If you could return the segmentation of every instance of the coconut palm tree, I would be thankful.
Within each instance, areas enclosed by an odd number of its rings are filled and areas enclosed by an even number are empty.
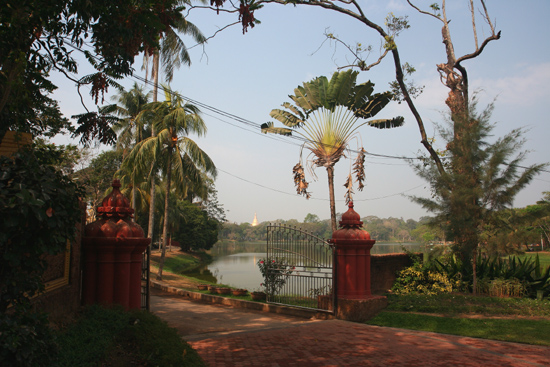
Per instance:
[[[373,94],[374,86],[370,81],[362,84],[356,84],[357,71],[348,70],[334,73],[330,81],[324,76],[318,77],[297,87],[289,97],[293,100],[294,104],[286,102],[282,105],[287,110],[273,109],[270,114],[274,118],[283,123],[287,127],[275,127],[272,122],[262,124],[262,132],[286,135],[296,134],[305,140],[303,147],[309,150],[316,157],[310,161],[311,166],[326,167],[328,177],[332,231],[337,231],[334,191],[334,166],[343,156],[351,141],[358,133],[358,129],[364,125],[380,128],[391,128],[401,126],[404,120],[402,116],[391,119],[365,120],[373,117],[389,103],[392,97],[390,92]],[[298,193],[310,198],[307,190],[308,184],[305,179],[304,171],[301,160],[293,169]],[[365,150],[361,148],[354,167],[360,191],[363,187],[364,173],[363,167]],[[351,173],[346,183],[348,200],[351,199]]]
[[[152,50],[153,61],[152,66],[152,76],[154,85],[153,90],[153,102],[157,102],[157,98],[159,82],[159,74],[160,64],[162,64],[166,82],[171,82],[173,77],[173,71],[183,65],[191,65],[191,60],[187,48],[178,33],[191,36],[196,43],[203,43],[207,40],[196,26],[183,17],[180,19],[176,20],[174,26],[166,28],[161,40],[160,41],[160,48]],[[153,175],[151,178],[151,191],[150,196],[152,201],[150,207],[149,218],[148,237],[153,239],[154,223],[154,218],[155,178]],[[188,0],[183,0],[175,2],[174,7],[183,7],[192,3]],[[150,54],[145,53],[145,59],[144,66],[146,70]],[[156,136],[156,131],[153,126],[152,135]]]
[[[184,101],[168,88],[164,87],[166,100],[162,102],[152,102],[140,116],[152,115],[158,134],[144,140],[136,145],[125,161],[127,165],[134,165],[139,172],[148,172],[149,177],[160,171],[164,177],[165,189],[164,221],[163,228],[163,246],[157,278],[162,279],[162,271],[164,263],[165,251],[169,238],[168,234],[169,216],[169,194],[173,188],[180,197],[185,197],[188,190],[195,192],[201,192],[200,188],[205,186],[205,174],[215,178],[217,172],[214,164],[210,158],[188,135],[192,133],[202,136],[208,131],[197,107]]]
[[[151,135],[151,130],[148,124],[143,123],[143,119],[137,120],[137,118],[149,101],[151,93],[145,93],[143,87],[135,83],[130,91],[122,90],[112,98],[116,103],[102,108],[102,113],[116,115],[119,119],[113,128],[118,137],[117,142],[117,148],[123,152],[123,158],[127,156],[130,150],[138,143]],[[137,196],[144,196],[139,191],[140,177],[136,177],[136,170],[132,167],[125,167],[125,170],[120,170],[116,173],[121,179],[123,186],[131,188],[131,204],[135,211],[137,207]]]
[[[145,93],[144,87],[134,83],[133,87],[129,91],[123,90],[119,91],[112,99],[115,103],[104,108],[105,113],[109,113],[114,114],[120,118],[119,122],[112,127],[118,135],[117,148],[122,150],[126,156],[136,143],[143,140],[151,135],[151,125],[143,123],[143,120],[137,121],[137,116],[143,111],[145,106],[150,102],[152,92]]]

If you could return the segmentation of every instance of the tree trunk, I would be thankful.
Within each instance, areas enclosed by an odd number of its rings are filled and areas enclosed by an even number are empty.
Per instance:
[[[155,177],[153,174],[151,177],[150,202],[148,233],[148,238],[154,239],[154,222],[155,200]],[[152,75],[154,83],[153,96],[153,102],[157,102],[157,98],[159,77],[159,54],[157,49],[153,55],[153,68]],[[154,124],[152,126],[152,137],[156,137],[156,130]]]
[[[475,297],[477,290],[477,247],[476,247],[473,252],[473,261],[472,265],[473,269],[473,294]]]
[[[326,167],[328,177],[329,193],[330,202],[331,224],[333,234],[337,229],[336,214],[335,206],[334,183],[334,167],[332,166],[328,166],[330,167]]]
[[[169,217],[168,219],[169,211],[169,198],[171,179],[171,152],[168,152],[168,163],[166,172],[165,203],[164,221],[163,228],[163,242],[161,256],[159,263],[159,267],[157,276],[157,280],[162,280],[162,273],[165,260],[166,249],[168,245],[168,227]]]

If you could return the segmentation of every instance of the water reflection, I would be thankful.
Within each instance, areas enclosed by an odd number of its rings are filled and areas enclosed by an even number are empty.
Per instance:
[[[257,266],[257,261],[261,258],[265,258],[266,254],[266,242],[244,242],[220,241],[212,248],[210,252],[214,259],[210,264],[204,265],[190,272],[189,271],[182,274],[209,282],[228,285],[234,287],[245,288],[249,290],[260,289],[263,281],[261,274]],[[374,254],[403,253],[405,249],[412,252],[422,252],[424,249],[422,245],[417,243],[383,243],[374,245],[370,253]]]

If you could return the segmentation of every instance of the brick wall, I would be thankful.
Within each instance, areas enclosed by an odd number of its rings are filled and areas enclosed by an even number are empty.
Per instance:
[[[393,254],[371,255],[371,294],[383,294],[392,287],[396,278],[397,272],[404,268],[412,265],[412,261],[408,254],[400,253]]]

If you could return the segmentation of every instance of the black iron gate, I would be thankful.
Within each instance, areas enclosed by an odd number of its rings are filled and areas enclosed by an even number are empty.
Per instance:
[[[263,264],[259,264],[265,273],[264,280],[264,286],[266,290],[268,303],[273,303],[332,312],[335,308],[334,299],[335,290],[333,284],[333,263],[333,247],[326,241],[310,233],[295,227],[277,224],[267,226],[267,256]]]
[[[141,308],[144,309],[149,310],[150,308],[150,261],[151,245],[149,245],[146,250],[143,254],[141,270]]]

